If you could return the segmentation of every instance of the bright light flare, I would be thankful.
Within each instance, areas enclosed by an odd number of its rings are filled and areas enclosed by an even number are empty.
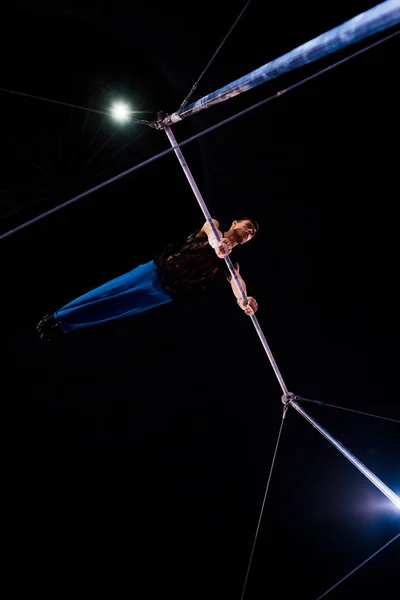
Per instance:
[[[289,404],[294,408],[324,436],[334,446],[363,474],[393,503],[398,510],[400,510],[400,497],[386,485],[371,471],[346,448],[309,415],[308,415],[298,403],[292,400]]]
[[[132,112],[129,106],[125,103],[121,101],[118,101],[113,104],[111,108],[111,113],[114,119],[122,123],[128,121],[131,113]]]
[[[400,505],[396,502],[387,502],[387,499],[382,498],[378,500],[378,499],[371,500],[367,503],[368,511],[373,514],[383,515],[383,514],[395,516],[397,519],[400,515]]]

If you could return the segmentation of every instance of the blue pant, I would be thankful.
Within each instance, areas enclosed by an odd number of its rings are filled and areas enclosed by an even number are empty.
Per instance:
[[[92,326],[139,313],[172,300],[171,296],[164,290],[158,277],[155,263],[150,261],[100,286],[70,302],[54,313],[54,317],[60,324],[63,333],[79,328]]]

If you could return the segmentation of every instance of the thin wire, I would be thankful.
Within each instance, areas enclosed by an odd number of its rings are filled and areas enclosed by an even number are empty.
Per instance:
[[[194,92],[197,88],[200,81],[221,49],[223,45],[242,16],[245,11],[251,0],[248,0],[246,4],[238,16],[228,32],[222,41],[204,69],[197,80],[193,85],[189,93],[184,100],[178,109],[182,109],[187,103],[189,99]]]
[[[271,465],[268,479],[258,522],[248,566],[246,574],[243,588],[241,598],[243,600],[246,588],[248,578],[251,566],[256,543],[257,541],[260,526],[265,504],[268,491],[272,474],[273,469],[276,457],[279,443],[288,406],[286,403],[283,408],[283,412],[279,431]]]
[[[295,83],[265,99],[211,126],[179,143],[177,147],[182,147],[206,134],[211,132],[226,124],[230,123],[237,118],[246,114],[255,109],[260,107],[273,100],[326,72],[343,63],[357,55],[400,33],[399,31],[363,49],[312,75],[305,78],[299,82]],[[82,198],[108,185],[137,170],[174,151],[175,147],[171,147],[121,173],[52,209],[24,223],[5,233],[0,236],[0,241],[23,229],[47,216],[56,212]]]
[[[367,562],[373,558],[390,544],[397,539],[400,535],[400,533],[399,533],[383,546],[364,561],[357,567],[351,571],[333,586],[316,599],[316,600],[320,600],[324,597],[331,591],[335,588],[342,582],[346,579],[361,567],[367,563]]]
[[[300,401],[304,401],[316,404],[323,406],[327,406],[344,410],[367,416],[369,416],[397,423],[400,423],[400,420],[395,419],[382,416],[353,409],[332,404],[326,403],[322,401],[311,399],[306,398],[296,395],[296,399]]]
[[[89,108],[52,99],[30,94],[8,89],[4,88],[0,88],[0,91],[10,93],[12,94],[48,102],[73,108],[75,108],[89,112],[100,114],[106,116],[110,116],[109,112]],[[130,113],[145,113],[150,111],[127,111]],[[137,123],[141,123],[141,121],[133,118],[132,120]]]
[[[395,419],[382,416],[357,410],[344,407],[336,405],[334,405],[323,402],[322,404],[326,406],[332,407],[352,412],[367,416],[369,416],[381,419],[386,420],[397,423],[400,423],[400,420]]]

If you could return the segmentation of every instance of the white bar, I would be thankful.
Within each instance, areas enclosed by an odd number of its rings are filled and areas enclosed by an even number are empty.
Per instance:
[[[221,240],[210,214],[193,177],[174,136],[170,128],[165,126],[165,131],[173,149],[182,167],[192,189],[203,213],[207,221],[210,225],[217,240]],[[256,317],[254,314],[250,317],[266,352],[285,397],[289,395],[288,390],[276,363]],[[248,299],[241,285],[229,256],[224,258],[231,274],[234,278],[244,300],[247,304]]]

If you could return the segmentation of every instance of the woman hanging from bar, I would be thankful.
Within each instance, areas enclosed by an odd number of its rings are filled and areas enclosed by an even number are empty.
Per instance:
[[[212,220],[219,235],[218,240],[207,220],[202,227],[193,233],[181,244],[169,245],[151,260],[71,301],[53,313],[45,315],[38,324],[36,329],[42,341],[50,341],[68,332],[85,327],[89,327],[130,316],[169,302],[176,298],[183,298],[206,289],[212,284],[224,279],[228,280],[239,305],[248,316],[254,314],[258,308],[256,300],[250,296],[245,303],[239,289],[224,260],[236,246],[245,244],[255,236],[259,228],[257,221],[251,218],[235,219],[227,231],[221,231],[218,220]],[[236,262],[234,268],[243,290],[247,294],[245,282],[239,273],[239,266]]]

